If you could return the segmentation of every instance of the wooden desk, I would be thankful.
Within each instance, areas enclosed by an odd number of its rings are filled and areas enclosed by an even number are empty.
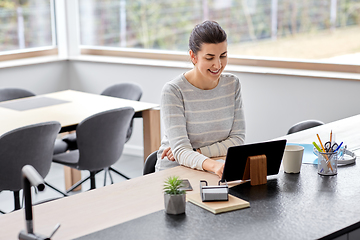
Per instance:
[[[211,184],[217,184],[218,177],[210,173],[194,170],[184,167],[177,167],[167,170],[111,185],[94,190],[78,194],[33,207],[34,223],[34,230],[36,233],[49,234],[57,223],[61,224],[60,228],[53,239],[72,239],[140,217],[160,210],[164,208],[164,203],[162,190],[163,182],[168,176],[177,175],[189,180],[194,189],[194,192],[199,193],[199,183],[200,179],[205,179]],[[0,239],[16,239],[20,230],[25,229],[24,210],[20,210],[15,212],[4,215],[0,215]]]
[[[199,193],[199,180],[203,179],[208,181],[210,185],[217,185],[218,177],[210,173],[189,169],[181,166],[160,172],[136,178],[130,180],[40,205],[34,207],[34,228],[36,233],[49,234],[57,223],[63,224],[53,239],[70,239],[78,237],[129,221],[142,217],[148,214],[153,214],[164,208],[162,186],[164,179],[172,174],[189,179],[194,189],[193,193]],[[309,183],[312,188],[307,203],[315,205],[318,196],[335,198],[332,206],[337,206],[338,220],[333,224],[323,219],[322,228],[329,226],[336,231],[352,224],[358,225],[360,221],[360,210],[354,195],[359,196],[360,183],[357,179],[347,178],[347,170],[351,170],[353,177],[360,168],[355,165],[340,169],[338,176],[328,178],[317,175],[316,170],[312,165],[306,165],[302,170],[310,170],[296,175],[287,175],[281,172],[278,177],[281,188],[282,196],[274,194],[265,191],[261,196],[254,197],[269,198],[280,207],[275,211],[278,215],[274,216],[261,213],[268,212],[273,212],[273,205],[269,206],[265,201],[257,203],[255,199],[250,199],[251,208],[234,212],[211,216],[214,220],[225,219],[229,216],[236,216],[243,220],[232,224],[234,231],[239,231],[249,236],[242,239],[253,239],[262,230],[262,226],[274,227],[274,231],[264,232],[268,239],[279,239],[278,233],[285,230],[297,232],[297,225],[299,221],[296,214],[289,215],[287,209],[293,206],[300,207],[290,201],[285,204],[286,196],[290,196],[295,190],[299,194],[307,189],[309,185],[305,187],[296,184],[305,180],[309,176],[318,180]],[[308,143],[314,141],[315,134],[329,134],[331,128],[338,139],[343,141],[353,150],[359,143],[359,127],[360,115],[283,137],[287,138],[289,142]],[[8,214],[0,216],[0,239],[15,239],[20,230],[25,228],[24,214],[22,210]],[[331,183],[325,179],[338,179],[338,189],[334,181],[330,182],[335,185],[331,192],[319,192],[318,189],[327,188],[326,184]],[[352,201],[353,211],[344,211],[340,207],[347,204],[344,198]],[[296,235],[297,240],[305,238],[318,227],[313,225],[303,236]],[[253,213],[258,215],[254,219],[258,221],[255,225],[247,225],[249,218],[243,216],[253,217]],[[202,229],[206,233],[205,238],[212,239],[211,231],[216,231],[216,228]],[[318,223],[318,215],[310,214],[312,222]],[[351,181],[356,187],[352,192],[346,181]],[[284,229],[286,223],[293,223],[292,228]],[[337,197],[343,185],[348,188]],[[239,239],[240,236],[227,232],[234,239]],[[289,180],[297,189],[286,184]],[[294,221],[283,221],[282,217],[290,219]],[[168,229],[171,233],[171,224]],[[241,231],[237,229],[241,226]]]
[[[160,132],[160,111],[155,109],[158,105],[154,104],[111,97],[71,90],[66,90],[32,97],[8,101],[0,103],[0,135],[1,135],[13,129],[31,124],[48,121],[57,121],[61,123],[62,131],[74,130],[79,122],[88,117],[99,112],[121,107],[130,106],[134,108],[135,112],[142,112],[143,121],[144,143],[144,160],[151,153],[159,148],[161,139]],[[61,100],[65,102],[44,107],[40,107],[22,111],[5,108],[4,104],[25,104],[31,100],[39,100],[47,98]],[[79,180],[79,171],[72,169],[66,167],[66,188],[68,188]]]

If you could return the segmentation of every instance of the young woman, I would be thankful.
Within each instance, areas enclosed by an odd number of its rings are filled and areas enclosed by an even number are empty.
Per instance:
[[[180,165],[196,169],[210,171],[221,177],[225,164],[209,158],[227,155],[227,147],[244,144],[245,134],[245,125],[239,78],[231,74],[222,73],[227,63],[227,35],[217,22],[211,21],[206,21],[194,27],[189,40],[189,52],[194,68],[165,84],[162,90],[161,105],[161,113],[165,128],[165,135],[162,140],[161,146],[158,152],[158,159],[156,165],[156,171]]]

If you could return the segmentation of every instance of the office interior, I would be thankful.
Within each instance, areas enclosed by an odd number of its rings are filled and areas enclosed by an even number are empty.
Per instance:
[[[328,123],[360,114],[360,108],[358,104],[360,100],[360,73],[339,72],[295,69],[286,69],[255,66],[236,65],[228,64],[224,71],[231,73],[239,77],[241,83],[246,123],[246,143],[252,143],[270,140],[286,135],[289,128],[295,123],[309,119],[315,119]],[[13,87],[27,89],[38,95],[69,89],[91,93],[98,94],[111,85],[124,82],[134,82],[141,86],[143,91],[141,101],[151,103],[160,104],[161,91],[164,84],[193,67],[190,61],[179,61],[157,60],[136,58],[82,55],[79,50],[75,51],[67,49],[64,54],[63,42],[60,42],[58,55],[14,60],[0,62],[0,88]],[[131,178],[140,177],[144,157],[143,136],[143,124],[141,118],[135,118],[132,137],[125,145],[123,154],[126,159],[116,164],[117,169],[126,174],[129,168]],[[62,182],[63,173],[61,166],[57,166],[55,178]],[[71,26],[67,26],[68,35],[75,31]],[[126,181],[118,177],[115,182]],[[76,40],[69,45],[76,46]],[[164,130],[162,125],[161,130],[163,136]],[[97,186],[101,186],[101,180]],[[12,203],[12,195],[9,196]],[[85,184],[84,189],[88,188]]]

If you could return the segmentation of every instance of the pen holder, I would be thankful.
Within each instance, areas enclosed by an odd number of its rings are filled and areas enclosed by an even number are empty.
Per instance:
[[[318,157],[318,174],[327,176],[336,175],[337,173],[337,165],[339,154],[339,152],[330,152],[322,153],[324,152],[319,152]]]

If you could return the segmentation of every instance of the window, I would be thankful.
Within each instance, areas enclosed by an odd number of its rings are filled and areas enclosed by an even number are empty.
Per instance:
[[[55,31],[53,13],[53,0],[0,0],[0,50],[1,54],[17,53],[23,50],[30,50],[34,48],[55,47],[56,43]]]
[[[187,0],[176,0],[172,1],[166,0],[112,0],[108,1],[90,0],[79,0],[80,17],[81,39],[81,45],[116,47],[153,49],[170,50],[187,50],[187,43],[189,35],[194,25],[202,21],[201,9],[202,5],[201,1]]]
[[[171,0],[79,0],[80,22],[80,39],[82,48],[94,48],[111,47],[121,48],[125,50],[134,49],[169,50],[186,52],[188,48],[188,37],[194,25],[208,19],[218,21],[228,34],[229,53],[242,57],[253,57],[282,59],[294,61],[294,59],[327,62],[354,64],[360,64],[360,0]]]

